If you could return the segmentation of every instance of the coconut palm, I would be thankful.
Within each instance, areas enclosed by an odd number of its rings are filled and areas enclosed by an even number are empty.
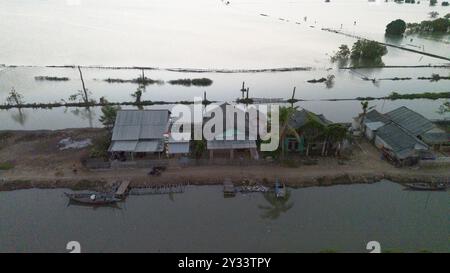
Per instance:
[[[298,142],[300,142],[300,137],[295,128],[294,128],[289,125],[289,121],[296,110],[297,112],[297,107],[281,107],[280,110],[279,114],[280,130],[279,136],[280,136],[281,153],[281,157],[284,158],[285,152],[285,144],[284,146],[285,139],[287,134],[291,134],[295,136]]]
[[[363,124],[368,111],[374,108],[376,106],[373,106],[369,107],[369,102],[367,101],[362,101],[361,104],[362,109],[362,113],[360,115],[360,127],[362,131],[362,133],[365,133],[365,131],[363,127]]]

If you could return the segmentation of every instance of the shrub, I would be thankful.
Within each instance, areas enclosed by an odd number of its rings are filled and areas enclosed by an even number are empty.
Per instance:
[[[355,42],[351,50],[351,54],[350,56],[354,65],[356,66],[361,65],[383,65],[382,58],[386,53],[387,55],[387,50],[386,46],[380,44],[375,41],[367,40],[359,40]]]

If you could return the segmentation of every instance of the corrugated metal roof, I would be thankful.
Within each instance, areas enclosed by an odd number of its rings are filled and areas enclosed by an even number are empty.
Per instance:
[[[163,138],[163,135],[168,128],[169,110],[122,110],[118,111],[113,132],[112,141],[122,140],[156,139]]]
[[[366,127],[373,131],[376,130],[381,127],[384,126],[385,123],[381,122],[367,122],[369,123],[365,123]]]
[[[163,151],[163,145],[162,140],[151,140],[137,141],[121,140],[119,141],[113,141],[110,148],[109,149],[110,152],[159,152]]]
[[[396,109],[385,114],[388,118],[407,130],[415,136],[420,135],[436,127],[432,122],[416,112],[411,110],[404,106],[403,106]]]
[[[180,154],[189,153],[189,142],[181,142],[177,143],[169,143],[168,146],[168,153],[171,154]]]
[[[138,141],[113,141],[109,149],[110,152],[134,152],[135,149]]]
[[[406,131],[396,124],[391,122],[379,128],[376,134],[376,136],[380,138],[390,146],[398,158],[402,159],[407,157],[411,154],[418,149],[428,149],[428,146],[417,138]]]
[[[256,148],[256,142],[253,140],[214,140],[210,141],[207,141],[207,150],[224,149],[245,149]]]
[[[323,125],[325,126],[331,124],[332,124],[332,122],[326,119],[324,115],[320,114],[316,114],[305,109],[301,109],[303,110],[296,110],[291,117],[288,123],[292,128],[300,128],[307,124],[308,122],[311,118]]]
[[[428,143],[429,144],[446,144],[450,143],[450,133],[442,132],[427,132],[421,136],[424,142]]]
[[[380,122],[387,123],[389,122],[389,118],[380,113],[376,110],[372,110],[368,112],[367,113],[365,117],[365,123],[374,122]]]
[[[135,152],[159,152],[163,151],[163,144],[161,140],[145,140],[143,141],[138,141],[138,142],[134,151]]]

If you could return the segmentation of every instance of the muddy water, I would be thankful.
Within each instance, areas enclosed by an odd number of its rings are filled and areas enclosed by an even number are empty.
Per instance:
[[[194,186],[187,188],[185,193],[172,195],[131,196],[117,208],[96,208],[68,205],[62,190],[24,190],[0,193],[0,252],[49,252],[65,252],[66,242],[74,240],[79,241],[84,252],[120,252],[124,251],[143,252],[229,252],[318,252],[324,250],[366,252],[366,242],[374,240],[380,242],[383,251],[397,251],[414,252],[424,250],[439,252],[450,252],[448,237],[449,221],[448,192],[423,192],[405,191],[400,185],[386,181],[374,184],[290,189],[290,198],[285,202],[276,202],[272,196],[259,193],[243,195],[239,194],[234,198],[223,198],[221,186]]]

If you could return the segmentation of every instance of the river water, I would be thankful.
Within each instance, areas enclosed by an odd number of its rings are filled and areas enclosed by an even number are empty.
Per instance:
[[[415,252],[424,250],[436,252],[450,252],[448,236],[449,219],[448,192],[425,192],[407,191],[399,184],[383,181],[375,184],[342,185],[327,187],[315,187],[289,190],[289,199],[285,202],[276,202],[272,196],[259,193],[240,195],[233,198],[223,198],[222,186],[189,186],[184,193],[171,195],[131,196],[116,208],[106,207],[94,208],[82,206],[68,205],[68,200],[63,194],[64,190],[21,190],[9,192],[0,192],[0,252],[65,252],[67,241],[79,241],[84,252],[292,252],[317,252],[331,250],[341,252],[366,252],[366,242],[379,241],[383,251]]]

